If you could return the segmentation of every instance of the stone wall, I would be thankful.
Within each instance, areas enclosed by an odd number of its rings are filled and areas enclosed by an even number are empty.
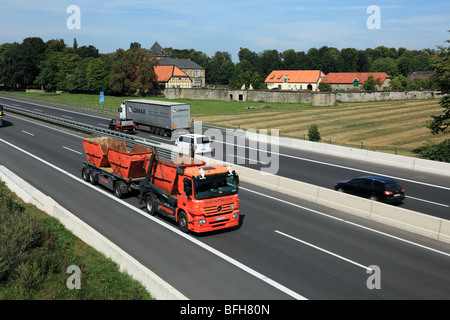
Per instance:
[[[417,90],[411,91],[386,91],[364,92],[325,92],[297,91],[281,91],[257,90],[207,89],[209,88],[195,89],[166,88],[164,92],[165,97],[169,99],[175,99],[180,98],[198,100],[246,101],[274,103],[280,102],[283,103],[310,103],[314,106],[330,106],[335,105],[336,101],[345,102],[361,102],[391,100],[401,100],[437,98],[441,96],[440,92],[434,91]]]

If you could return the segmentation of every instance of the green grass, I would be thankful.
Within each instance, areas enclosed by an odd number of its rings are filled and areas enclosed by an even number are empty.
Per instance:
[[[118,265],[77,238],[70,232],[56,219],[47,215],[30,204],[25,204],[0,181],[0,300],[152,300],[151,296],[139,282],[133,279],[128,275],[119,271]],[[78,266],[81,270],[81,289],[67,289],[66,282],[71,275],[67,273],[67,268],[72,265]]]

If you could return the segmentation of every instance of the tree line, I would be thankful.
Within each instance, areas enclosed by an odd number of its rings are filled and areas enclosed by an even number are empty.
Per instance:
[[[101,91],[115,95],[145,94],[159,87],[155,79],[153,68],[157,60],[136,42],[132,42],[129,49],[117,49],[114,53],[102,54],[92,45],[79,47],[75,38],[71,48],[62,39],[55,39],[44,42],[40,37],[25,38],[22,43],[5,43],[0,45],[0,85],[9,88],[21,89],[28,88],[42,88],[50,91],[59,90],[71,92],[92,93]],[[180,49],[166,48],[172,57],[190,59],[206,69],[206,84],[228,86],[234,88],[251,85],[256,89],[265,89],[264,80],[272,70],[321,70],[326,74],[330,72],[385,72],[390,76],[393,89],[404,89],[411,88],[411,84],[406,81],[406,77],[414,71],[433,71],[432,57],[435,53],[434,49],[410,50],[403,48],[390,48],[383,46],[361,50],[353,48],[338,49],[333,47],[323,46],[319,48],[312,48],[305,52],[291,49],[280,52],[276,50],[268,50],[258,53],[242,47],[238,53],[239,62],[234,63],[231,54],[225,51],[218,51],[211,57],[201,51],[190,49]],[[433,84],[419,83],[419,87],[428,87]]]

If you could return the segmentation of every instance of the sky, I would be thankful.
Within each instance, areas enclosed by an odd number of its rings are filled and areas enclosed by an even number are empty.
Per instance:
[[[102,53],[111,53],[120,48],[128,50],[131,42],[137,42],[148,50],[156,41],[163,47],[201,51],[211,57],[218,51],[225,51],[230,53],[234,62],[238,62],[239,48],[247,48],[259,54],[265,50],[277,50],[281,52],[290,49],[307,52],[311,48],[329,47],[365,49],[380,46],[417,50],[429,48],[434,49],[450,38],[450,1],[446,0],[388,0],[294,0],[260,1],[172,0],[110,0],[106,1],[78,0],[21,0],[0,0],[0,43],[22,42],[26,37],[39,37],[46,41],[53,39],[63,39],[71,48],[75,37],[79,46],[93,45]]]

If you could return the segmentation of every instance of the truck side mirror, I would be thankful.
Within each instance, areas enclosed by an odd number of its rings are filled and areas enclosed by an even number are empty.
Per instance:
[[[190,179],[186,178],[183,180],[184,186],[184,191],[185,193],[189,198],[192,194],[192,184]]]

